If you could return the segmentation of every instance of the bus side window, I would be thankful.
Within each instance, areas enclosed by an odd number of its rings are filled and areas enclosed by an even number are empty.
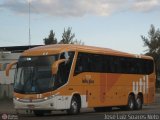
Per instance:
[[[67,62],[64,62],[59,65],[59,67],[57,75],[58,78],[56,78],[60,80],[59,81],[61,85],[66,83],[68,80],[69,75],[70,73],[72,62],[73,62],[74,52],[70,51],[69,53],[68,51],[69,58]],[[60,59],[64,59],[65,57],[63,53],[60,55]]]
[[[82,72],[83,70],[82,65],[83,67],[82,62],[82,54],[78,53],[78,57],[77,58],[75,70],[74,74],[78,74]]]
[[[110,73],[114,73],[115,71],[115,70],[114,57],[110,56],[109,59],[110,67],[109,71]]]
[[[82,72],[91,72],[91,67],[92,59],[90,55],[91,54],[79,53],[78,52],[78,57],[77,58],[75,70],[74,75],[76,75]]]
[[[147,74],[153,73],[153,69],[154,69],[153,65],[153,61],[149,60],[147,61],[145,61],[146,69]]]
[[[93,64],[91,66],[94,68],[92,70],[95,72],[103,72],[103,60],[102,55],[92,55]]]
[[[65,53],[64,52],[60,54],[60,59],[65,59]]]

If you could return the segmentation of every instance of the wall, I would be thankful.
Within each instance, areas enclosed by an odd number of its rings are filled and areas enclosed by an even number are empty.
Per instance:
[[[13,98],[13,84],[0,84],[0,99]]]
[[[13,96],[13,86],[14,80],[15,66],[14,67],[14,68],[10,70],[10,75],[7,77],[5,74],[5,69],[7,64],[12,62],[13,61],[17,60],[19,58],[20,54],[21,53],[8,53],[10,52],[6,53],[2,53],[1,51],[0,56],[0,65],[1,63],[0,70],[0,99],[8,98],[12,98]]]

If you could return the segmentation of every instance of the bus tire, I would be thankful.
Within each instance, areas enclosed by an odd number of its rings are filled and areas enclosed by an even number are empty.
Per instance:
[[[135,97],[133,95],[129,95],[128,99],[128,103],[127,108],[129,110],[134,110],[135,108]]]
[[[138,96],[136,100],[136,110],[141,110],[142,109],[143,101],[141,96]]]
[[[76,98],[78,97],[73,96],[71,102],[70,109],[67,110],[67,113],[71,115],[74,115],[79,113],[80,111],[80,103],[78,99]]]

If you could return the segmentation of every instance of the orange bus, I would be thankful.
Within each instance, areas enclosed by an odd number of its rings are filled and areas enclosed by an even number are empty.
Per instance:
[[[38,47],[27,50],[22,53],[18,60],[8,65],[6,71],[6,75],[9,75],[9,70],[12,66],[16,64],[16,68],[14,84],[14,98],[13,98],[16,111],[17,110],[33,110],[35,115],[42,115],[48,112],[55,110],[66,110],[70,114],[78,114],[81,108],[94,108],[95,111],[101,111],[110,110],[114,107],[126,108],[129,110],[142,109],[143,104],[149,104],[154,101],[155,93],[155,76],[154,63],[153,58],[148,56],[131,54],[110,49],[79,45],[69,45],[58,44],[52,45]]]

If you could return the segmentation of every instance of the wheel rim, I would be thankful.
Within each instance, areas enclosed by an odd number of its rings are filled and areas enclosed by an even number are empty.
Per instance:
[[[73,101],[72,104],[72,108],[74,113],[76,113],[78,108],[78,105],[76,101]]]
[[[129,108],[132,109],[133,109],[134,105],[134,103],[132,99],[131,99],[129,103]]]
[[[137,98],[136,102],[137,104],[137,108],[140,108],[141,107],[141,103],[142,103],[140,98]]]

